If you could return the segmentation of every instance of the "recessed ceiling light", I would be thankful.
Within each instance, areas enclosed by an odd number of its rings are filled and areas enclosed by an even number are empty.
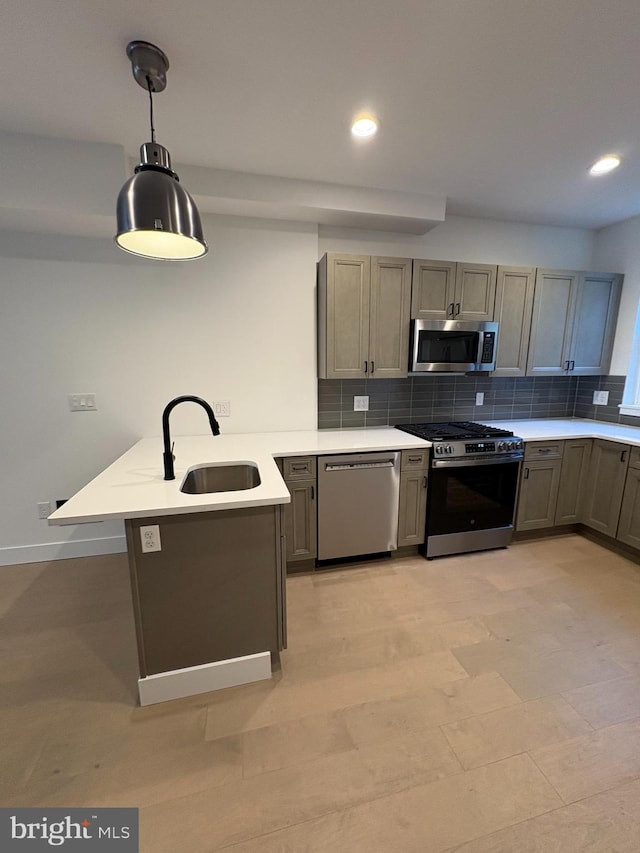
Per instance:
[[[375,135],[378,129],[378,122],[372,115],[361,115],[353,123],[351,129],[352,135],[359,137],[369,137]]]
[[[613,170],[619,166],[621,161],[617,155],[606,155],[594,163],[589,170],[591,175],[600,175],[605,174]]]

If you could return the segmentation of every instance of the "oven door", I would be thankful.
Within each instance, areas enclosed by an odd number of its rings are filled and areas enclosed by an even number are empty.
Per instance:
[[[520,459],[453,460],[435,460],[431,469],[429,480],[429,505],[427,521],[427,537],[464,533],[502,528],[512,529],[519,475]]]

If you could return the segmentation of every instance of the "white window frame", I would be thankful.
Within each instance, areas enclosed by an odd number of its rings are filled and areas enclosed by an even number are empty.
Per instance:
[[[623,395],[622,403],[618,407],[621,414],[637,417],[640,417],[640,304],[639,306],[634,329],[632,346]]]

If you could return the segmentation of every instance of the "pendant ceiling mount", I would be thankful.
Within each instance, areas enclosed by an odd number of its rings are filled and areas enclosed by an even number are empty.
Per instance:
[[[117,202],[117,225],[116,244],[125,251],[142,257],[161,260],[188,260],[202,257],[208,250],[204,237],[199,212],[193,199],[180,183],[177,173],[172,169],[169,151],[156,141],[153,114],[153,94],[161,92],[166,88],[166,77],[169,61],[163,51],[149,42],[136,39],[127,45],[126,52],[131,62],[133,75],[137,83],[148,93],[150,109],[150,141],[140,147],[140,162],[120,191]]]
[[[160,93],[166,88],[166,73],[169,68],[169,61],[165,53],[156,46],[148,42],[140,40],[134,40],[127,45],[126,52],[131,62],[133,75],[138,84],[147,91],[148,87],[148,79],[151,83],[153,92]]]

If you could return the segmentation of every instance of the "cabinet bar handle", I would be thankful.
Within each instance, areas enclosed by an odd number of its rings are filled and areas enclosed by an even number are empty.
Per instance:
[[[565,361],[563,369],[564,370],[567,372],[569,371],[569,366],[570,362],[568,361],[569,360]]]
[[[575,361],[573,360],[571,360],[570,365],[570,370],[573,371],[575,367]]]
[[[456,303],[455,310],[455,316],[457,317],[460,313],[460,303]]]
[[[621,454],[620,461],[622,462],[626,461],[626,455],[627,451],[622,451]]]
[[[367,374],[368,372],[368,363],[365,359],[364,364],[364,373]]]
[[[552,452],[552,449],[550,448],[539,448],[538,451],[538,453],[545,454]]]
[[[453,319],[454,313],[454,304],[453,302],[449,304],[447,311],[447,315],[452,317]]]
[[[423,478],[423,488],[427,488],[428,480],[427,476],[426,474]]]
[[[529,469],[528,467],[524,469],[524,475],[523,479],[525,479],[525,480],[529,478]]]
[[[408,459],[409,462],[422,462],[422,457],[420,456],[409,456]]]
[[[311,487],[311,500],[315,500],[315,487],[313,484]]]
[[[375,365],[374,361],[372,359],[371,364],[371,374],[373,374],[374,373]]]

